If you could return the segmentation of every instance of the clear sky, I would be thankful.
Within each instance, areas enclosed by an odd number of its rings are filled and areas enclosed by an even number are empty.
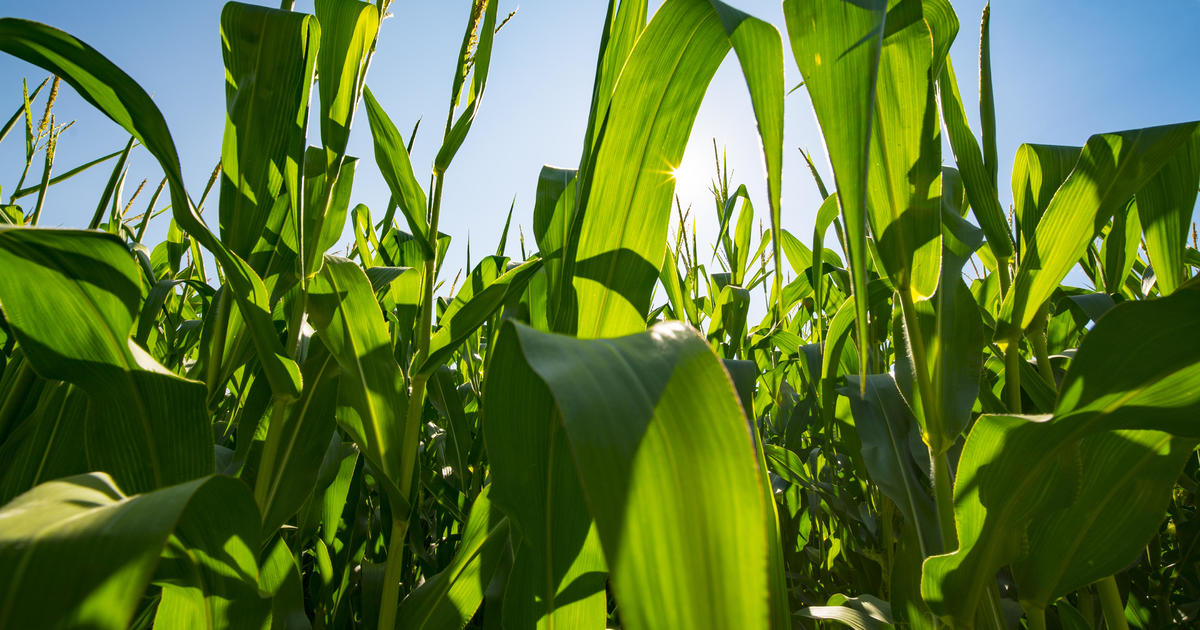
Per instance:
[[[992,6],[992,54],[999,136],[1001,200],[1007,207],[1012,157],[1021,142],[1081,145],[1091,133],[1200,119],[1200,0],[997,0]],[[579,157],[606,0],[501,0],[500,11],[520,10],[498,36],[487,91],[472,132],[447,175],[441,229],[455,237],[442,277],[448,282],[463,264],[468,234],[475,245],[474,259],[495,249],[510,202],[517,200],[507,254],[518,258],[516,223],[529,235],[537,176],[540,165],[574,166]],[[129,73],[155,98],[173,133],[192,195],[197,198],[219,156],[224,117],[223,71],[217,33],[222,1],[56,1],[0,0],[0,14],[38,20],[63,29],[91,44]],[[412,156],[419,174],[432,163],[447,108],[451,76],[469,6],[467,0],[395,1],[367,82],[405,135],[418,118],[425,119]],[[712,204],[706,190],[713,173],[712,138],[727,149],[736,182],[747,184],[761,216],[765,217],[765,185],[761,155],[746,91],[732,53],[711,84],[678,175],[677,194],[698,212],[701,241],[715,232]],[[828,165],[807,94],[801,87],[786,98],[783,226],[808,241],[819,198],[797,148],[809,148],[828,179]],[[128,136],[63,85],[57,117],[79,121],[60,139],[55,172],[121,148]],[[86,226],[109,174],[111,162],[51,190],[42,219],[43,225]],[[978,26],[983,0],[954,1],[962,27],[951,51],[972,126],[977,133]],[[386,207],[387,189],[374,167],[369,130],[360,107],[349,152],[361,157],[352,202],[368,204],[378,217]],[[44,77],[42,70],[0,54],[0,114],[5,119],[19,104],[22,77],[34,85]],[[6,203],[23,165],[23,143],[16,129],[0,147],[0,181]],[[145,177],[152,188],[162,176],[144,150],[135,150],[125,196]],[[733,5],[784,28],[780,0],[734,0]],[[784,46],[788,89],[801,81],[788,47]],[[166,232],[165,216],[150,227],[153,240]],[[151,191],[144,191],[135,208],[140,213]],[[299,0],[297,10],[312,10],[312,1]],[[215,225],[215,203],[205,214]],[[662,2],[651,0],[651,12]]]

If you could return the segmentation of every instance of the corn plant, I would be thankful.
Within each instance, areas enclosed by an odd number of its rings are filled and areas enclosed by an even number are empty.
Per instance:
[[[481,111],[492,58],[506,20],[495,0],[471,0],[438,149],[427,176],[410,159],[417,128],[405,135],[367,85],[389,0],[317,0],[313,14],[229,1],[218,25],[226,77],[226,123],[217,166],[197,198],[189,193],[166,119],[136,81],[84,42],[47,24],[0,18],[0,50],[51,72],[0,129],[0,142],[23,120],[26,164],[0,213],[0,613],[0,627],[173,628],[788,628],[793,627],[1122,628],[1196,623],[1200,414],[1199,254],[1186,240],[1200,180],[1200,121],[1094,135],[1079,147],[1022,144],[1014,158],[1011,216],[1000,203],[987,9],[980,26],[980,134],[970,130],[949,51],[960,24],[947,0],[783,0],[786,32],[717,0],[668,0],[649,18],[646,0],[609,1],[578,164],[542,167],[532,210],[533,251],[505,257],[513,211],[496,248],[444,289],[443,191],[471,180],[450,168]],[[713,74],[732,51],[750,96],[759,136],[767,180],[737,183],[719,153],[712,191],[717,242],[697,242],[698,209],[679,205],[672,177]],[[785,40],[823,132],[833,188],[805,151],[820,196],[812,235],[782,230]],[[54,98],[63,82],[131,135],[124,148],[56,175]],[[112,158],[117,160],[87,229],[38,228],[52,185]],[[346,151],[360,104],[388,197],[350,207],[358,159]],[[153,155],[164,176],[139,215],[123,196],[132,151]],[[167,221],[165,241],[144,243],[150,220]],[[756,217],[749,190],[765,189],[767,204]],[[343,256],[331,254],[344,232],[354,236]],[[37,125],[38,95],[51,86]]]

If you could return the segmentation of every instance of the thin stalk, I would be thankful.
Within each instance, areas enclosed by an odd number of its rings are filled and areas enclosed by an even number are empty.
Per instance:
[[[232,301],[227,288],[219,293],[216,302],[216,317],[214,333],[205,370],[205,381],[208,388],[209,406],[213,408],[220,397],[215,395],[220,391],[218,380],[227,335],[229,318],[231,314]]]
[[[1104,618],[1109,630],[1129,630],[1129,626],[1124,614],[1124,609],[1119,590],[1114,577],[1110,575],[1102,579],[1096,583]]]
[[[1010,258],[997,258],[997,271],[1000,279],[1001,297],[1007,296],[1012,283],[1010,267]]]
[[[953,485],[947,453],[944,452],[931,458],[931,464],[935,494],[935,502],[938,509],[938,517],[943,548],[943,553],[948,553],[957,548],[956,524],[953,511]]]
[[[161,181],[152,197],[145,213],[143,216],[136,233],[135,241],[141,243],[150,220],[153,217],[153,208],[167,183],[166,176]]]
[[[1022,409],[1020,377],[1020,367],[1023,360],[1020,354],[1020,332],[1009,339],[1005,354],[1006,368],[1005,366],[1006,395],[1009,413],[1021,413]]]
[[[1039,310],[1032,323],[1032,332],[1030,339],[1039,374],[1053,390],[1057,390],[1057,384],[1050,363],[1048,352],[1047,325],[1049,314],[1049,303],[1045,303]]]
[[[393,522],[391,536],[388,547],[378,629],[383,630],[391,630],[395,628],[399,597],[399,591],[402,569],[401,559],[403,554],[404,542],[407,532],[408,518],[398,519],[393,514]]]
[[[401,477],[396,484],[402,496],[407,498],[411,493],[415,460],[429,371],[421,369],[428,357],[431,333],[433,308],[433,290],[436,277],[436,240],[443,189],[444,173],[435,173],[435,183],[428,224],[435,251],[425,257],[419,321],[415,336],[417,345],[416,352],[410,368],[410,393],[401,448]],[[403,561],[404,540],[407,534],[410,513],[400,514],[392,513],[392,538],[389,544],[385,572],[385,582],[380,607],[379,629],[394,629],[399,600],[399,590]]]
[[[57,135],[54,131],[53,118],[51,118],[51,129],[48,144],[46,149],[44,167],[41,184],[33,214],[30,223],[32,225],[37,225],[44,207],[45,199],[49,184],[56,146],[57,139]]]
[[[948,552],[957,547],[953,502],[953,484],[946,452],[951,444],[945,444],[945,434],[938,402],[934,395],[925,345],[913,299],[906,287],[898,290],[909,341],[919,393],[920,403],[915,406],[924,419],[924,427],[927,434],[935,493],[935,500],[941,532],[943,551]]]

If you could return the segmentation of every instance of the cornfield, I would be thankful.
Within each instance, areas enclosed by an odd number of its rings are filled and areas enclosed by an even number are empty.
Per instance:
[[[1200,458],[1200,256],[1189,228],[1200,182],[1200,121],[1092,135],[1082,147],[1022,144],[1013,159],[1012,208],[1001,207],[987,9],[979,28],[980,130],[971,130],[948,51],[961,26],[948,0],[783,0],[786,31],[717,0],[668,0],[650,17],[646,0],[609,0],[579,164],[539,172],[530,253],[505,257],[509,231],[443,296],[438,279],[450,237],[439,230],[445,186],[469,185],[469,174],[447,175],[480,109],[503,16],[496,0],[471,0],[439,149],[428,174],[410,160],[412,143],[366,86],[388,1],[316,0],[314,14],[229,1],[219,20],[228,106],[219,169],[201,190],[185,181],[167,120],[137,81],[77,37],[38,22],[0,18],[0,50],[49,72],[0,131],[24,137],[26,166],[0,218],[0,628],[644,628],[1156,628],[1193,625],[1200,617]],[[712,192],[717,242],[697,243],[693,218],[674,203],[674,179],[659,165],[679,163],[712,75],[732,51],[749,91],[767,179],[741,184],[718,162]],[[54,167],[58,89],[73,89],[130,135],[87,229],[38,227],[49,188],[85,168]],[[784,67],[796,64],[823,136],[833,182],[809,162],[822,198],[812,234],[782,230]],[[390,199],[349,207],[357,160],[346,152],[353,122],[368,129]],[[152,154],[164,176],[147,204],[119,203],[118,180],[133,149]],[[170,223],[163,243],[143,242],[151,218]],[[748,191],[758,187],[769,201],[757,218]],[[355,239],[345,256],[330,253],[345,231]],[[766,306],[761,322],[750,311],[758,293]]]

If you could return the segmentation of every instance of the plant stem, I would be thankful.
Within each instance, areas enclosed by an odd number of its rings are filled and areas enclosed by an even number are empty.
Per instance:
[[[391,536],[389,540],[378,628],[382,630],[390,630],[395,628],[399,599],[399,593],[404,545],[404,540],[407,534],[408,518],[398,519],[393,514],[393,522]]]
[[[37,199],[30,223],[30,225],[37,225],[44,207],[45,199],[50,184],[49,183],[54,157],[54,146],[56,137],[52,128],[51,133],[51,140],[46,150],[43,174]]]
[[[902,287],[898,292],[900,299],[919,392],[919,404],[915,405],[919,418],[923,418],[926,441],[929,446],[930,462],[935,494],[935,501],[941,533],[943,552],[949,552],[957,547],[953,501],[953,484],[946,452],[949,448],[941,418],[939,402],[934,394],[923,336],[911,292]]]
[[[947,454],[943,453],[931,457],[931,464],[939,523],[941,532],[942,548],[942,553],[948,553],[957,548],[957,540],[956,525],[953,508],[953,487]]]
[[[437,243],[436,238],[444,178],[442,173],[435,173],[434,193],[430,210],[429,230],[433,252],[425,256],[420,315],[415,335],[417,348],[410,370],[410,392],[400,452],[402,475],[397,484],[401,497],[407,499],[411,493],[415,461],[429,371],[421,369],[428,357],[432,323],[433,287],[436,279]],[[389,544],[385,573],[385,582],[380,607],[379,629],[394,628],[396,611],[399,603],[399,584],[403,559],[404,541],[411,515],[406,508],[403,514],[396,514],[402,505],[393,505],[392,521],[392,539]]]
[[[1011,286],[1010,258],[997,258],[997,272],[999,276],[1001,292],[1001,298],[1007,295]]]
[[[897,291],[900,298],[907,335],[912,354],[913,369],[916,377],[920,401],[918,412],[920,418],[924,420],[923,427],[927,435],[927,441],[930,446],[931,455],[936,456],[942,454],[948,449],[948,445],[943,445],[944,433],[938,406],[933,390],[924,340],[913,300],[910,292],[904,287]]]
[[[1008,340],[1008,346],[1005,352],[1005,386],[1008,409],[1009,413],[1021,413],[1022,409],[1020,377],[1020,370],[1023,359],[1020,354],[1020,332]]]
[[[1047,325],[1049,313],[1049,302],[1042,305],[1032,323],[1032,332],[1030,339],[1039,374],[1053,390],[1057,390],[1057,384],[1050,363],[1048,352]]]
[[[1096,584],[1098,594],[1101,602],[1102,612],[1109,630],[1130,630],[1124,614],[1124,609],[1119,590],[1114,577],[1110,575],[1100,580]]]

